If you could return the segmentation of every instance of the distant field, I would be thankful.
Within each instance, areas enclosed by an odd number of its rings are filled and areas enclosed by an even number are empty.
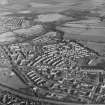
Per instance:
[[[69,8],[84,9],[91,9],[95,8],[99,6],[99,7],[103,4],[104,0],[101,0],[100,2],[96,0],[87,0],[89,1],[85,0],[1,0],[0,10],[1,12],[3,11],[7,12],[8,11],[12,12],[16,12],[24,10],[32,10],[33,12],[33,9],[36,13],[36,11],[38,12],[42,12],[40,11],[45,12],[49,11],[53,12],[52,11],[56,12],[61,10],[61,11]],[[7,2],[7,3],[4,2],[8,1]],[[31,5],[33,4],[34,6]]]

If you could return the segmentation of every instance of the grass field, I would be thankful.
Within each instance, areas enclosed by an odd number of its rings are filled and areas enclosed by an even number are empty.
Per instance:
[[[25,88],[26,87],[16,75],[12,72],[10,68],[1,68],[0,66],[0,83],[8,86],[12,88],[18,89],[21,88]]]

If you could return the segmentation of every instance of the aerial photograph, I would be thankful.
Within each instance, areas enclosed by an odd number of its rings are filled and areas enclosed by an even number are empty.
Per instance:
[[[0,105],[105,105],[105,0],[0,0]]]

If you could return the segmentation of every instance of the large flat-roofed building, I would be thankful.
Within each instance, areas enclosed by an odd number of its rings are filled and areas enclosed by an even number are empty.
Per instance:
[[[97,84],[103,83],[104,81],[104,77],[103,76],[105,73],[104,69],[102,67],[96,66],[81,66],[80,68],[80,72],[81,71],[85,72],[89,79],[92,80],[92,79],[96,81],[94,82],[97,82]],[[94,77],[95,77],[95,78],[94,79]]]
[[[86,72],[91,72],[89,73],[93,72],[100,73],[104,74],[105,72],[103,68],[98,66],[82,66],[81,65],[80,70]]]

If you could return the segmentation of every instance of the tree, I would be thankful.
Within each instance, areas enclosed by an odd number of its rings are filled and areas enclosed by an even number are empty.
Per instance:
[[[105,59],[101,59],[99,63],[97,63],[97,67],[98,66],[102,68],[105,69]]]

